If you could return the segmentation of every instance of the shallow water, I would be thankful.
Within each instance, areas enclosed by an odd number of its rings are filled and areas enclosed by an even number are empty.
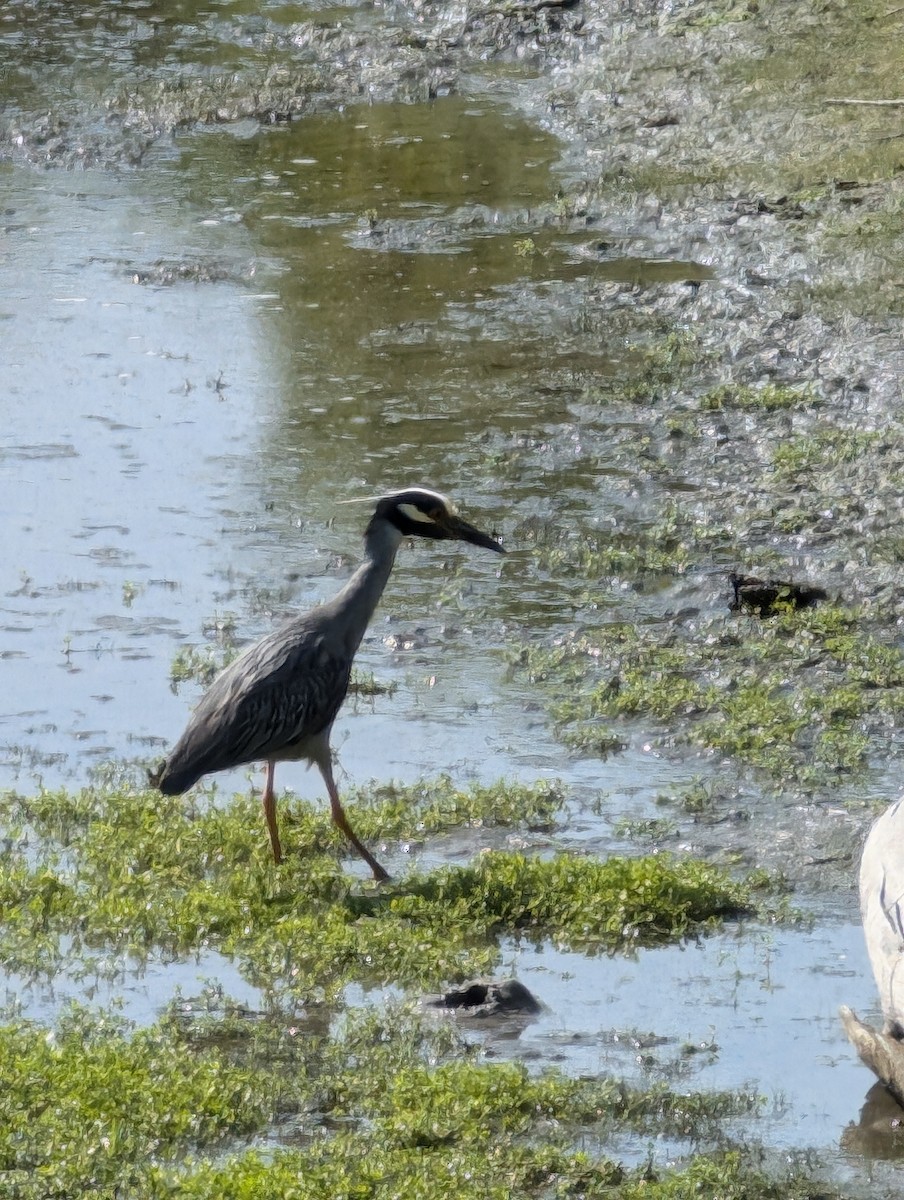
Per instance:
[[[688,946],[641,951],[633,959],[588,958],[547,948],[515,953],[519,976],[551,1009],[521,1037],[522,1050],[560,1061],[571,1072],[602,1072],[642,1082],[662,1080],[677,1088],[749,1090],[766,1101],[755,1128],[769,1145],[782,1149],[835,1145],[849,1122],[856,1122],[869,1079],[839,1038],[837,1011],[841,1003],[860,1005],[866,1020],[876,1016],[869,968],[859,923],[821,925],[811,931],[744,929],[725,933]]]
[[[83,778],[86,762],[148,756],[176,735],[194,692],[173,696],[167,671],[179,644],[216,641],[216,626],[234,618],[240,639],[256,636],[292,607],[313,604],[339,587],[358,552],[362,510],[336,503],[406,481],[432,483],[458,496],[473,519],[506,531],[517,511],[480,459],[537,418],[536,399],[514,386],[547,344],[520,345],[518,309],[505,316],[507,291],[535,268],[513,252],[510,228],[495,232],[493,209],[468,209],[455,244],[434,246],[419,225],[425,208],[448,218],[479,197],[510,210],[553,191],[556,142],[507,114],[455,99],[430,107],[369,108],[251,136],[249,130],[203,136],[177,157],[162,155],[156,171],[117,180],[89,171],[74,177],[6,169],[1,176],[9,248],[0,265],[8,347],[8,421],[0,445],[0,493],[9,519],[1,585],[6,686],[1,720],[7,783]],[[532,571],[515,547],[506,563],[468,551],[450,553],[441,593],[436,595],[437,555],[421,547],[404,553],[358,664],[408,687],[394,699],[357,709],[367,718],[341,755],[350,778],[413,777],[468,763],[480,779],[507,773],[520,758],[542,771],[534,746],[543,720],[529,717],[528,749],[518,746],[524,697],[501,684],[506,623],[529,616]],[[393,249],[361,227],[360,209],[370,202],[415,228],[412,246],[396,226]],[[406,738],[387,760],[384,721],[406,721]],[[447,171],[420,200],[416,185],[442,152]],[[550,244],[553,268],[565,268],[570,250]],[[468,608],[479,595],[481,629],[468,629]],[[280,775],[298,782],[302,768],[286,767]],[[474,641],[490,643],[490,656],[474,653]],[[501,160],[493,151],[501,141],[514,149]],[[501,294],[504,323],[489,299]]]
[[[345,785],[450,772],[456,780],[561,777],[572,798],[560,843],[600,853],[626,845],[613,828],[619,817],[645,818],[657,812],[655,796],[712,770],[706,762],[673,761],[642,743],[604,763],[570,756],[556,740],[529,686],[506,670],[508,639],[525,631],[567,629],[572,618],[560,591],[538,576],[511,533],[524,516],[649,502],[620,486],[623,464],[582,457],[580,440],[595,418],[575,407],[585,383],[614,369],[568,289],[576,280],[677,283],[706,276],[701,264],[622,253],[607,231],[533,220],[533,212],[556,198],[563,149],[555,139],[479,89],[422,106],[371,105],[264,128],[249,120],[161,139],[138,170],[61,172],[0,165],[0,288],[5,394],[0,450],[0,503],[6,519],[0,572],[0,787],[79,786],[106,760],[153,762],[179,733],[198,689],[170,687],[170,665],[180,645],[217,644],[217,629],[234,622],[239,641],[262,634],[289,608],[314,604],[340,587],[357,555],[364,509],[337,503],[404,482],[425,482],[454,494],[470,518],[505,535],[512,552],[503,563],[472,549],[405,548],[357,665],[399,688],[394,696],[347,703],[334,731]],[[689,1087],[752,1087],[769,1100],[754,1132],[773,1147],[835,1147],[871,1081],[848,1047],[835,1014],[841,1001],[870,1014],[874,992],[856,924],[853,887],[836,901],[835,921],[811,932],[744,929],[690,947],[644,952],[632,961],[511,948],[510,964],[549,1007],[507,1050],[582,1071],[687,1079]],[[161,965],[104,984],[67,976],[49,990],[6,978],[7,1000],[46,1020],[69,994],[106,1003],[119,996],[129,1017],[149,1022],[180,988],[216,974],[231,993],[253,1002],[226,962]],[[176,38],[140,4],[122,7],[133,49],[168,65],[202,49]],[[423,847],[387,847],[389,868],[462,859],[489,843],[484,831],[468,831]],[[279,768],[278,785],[320,795],[320,780],[292,764]],[[60,42],[61,81],[77,76],[78,22]],[[641,1063],[628,1032],[639,1028],[670,1039]],[[248,787],[249,770],[223,777],[222,789]],[[694,599],[718,604],[705,584]],[[690,849],[710,851],[705,830]],[[719,1047],[684,1054],[684,1043]],[[229,5],[233,17],[259,6]]]
[[[109,1009],[138,1026],[150,1025],[161,1016],[163,1006],[183,998],[185,1005],[194,1008],[203,1003],[205,989],[226,995],[236,1005],[253,1010],[261,1004],[261,994],[243,979],[230,960],[214,952],[207,952],[198,959],[139,962],[124,954],[114,959],[100,954],[93,964],[76,959],[50,981],[40,981],[0,970],[0,1003],[5,1013],[22,1014],[51,1026],[72,1001],[101,1009]]]

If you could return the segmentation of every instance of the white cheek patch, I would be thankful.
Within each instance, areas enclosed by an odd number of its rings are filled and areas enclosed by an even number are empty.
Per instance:
[[[413,521],[421,524],[430,525],[435,525],[436,523],[433,519],[416,506],[402,503],[398,507],[400,512]]]

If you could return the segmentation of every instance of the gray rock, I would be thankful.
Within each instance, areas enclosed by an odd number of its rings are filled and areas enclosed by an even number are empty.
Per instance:
[[[450,1010],[464,1010],[469,1016],[482,1018],[500,1016],[531,1016],[540,1013],[543,1007],[526,986],[514,979],[504,980],[477,980],[469,981],[439,997],[426,997],[425,1003],[434,1008]]]

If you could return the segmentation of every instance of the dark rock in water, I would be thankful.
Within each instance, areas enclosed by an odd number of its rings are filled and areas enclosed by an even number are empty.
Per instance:
[[[465,1009],[468,1015],[482,1017],[524,1015],[535,1015],[542,1011],[542,1006],[525,985],[514,979],[506,980],[476,980],[467,982],[437,998],[430,998],[426,1001],[432,1008]]]
[[[745,610],[763,617],[773,616],[784,607],[799,609],[808,608],[829,597],[824,588],[813,585],[792,583],[773,579],[765,579],[733,572],[728,576],[734,592],[734,601],[728,606],[733,611]]]

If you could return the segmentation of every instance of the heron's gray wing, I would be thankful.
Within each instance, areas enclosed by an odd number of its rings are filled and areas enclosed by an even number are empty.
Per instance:
[[[298,619],[249,648],[219,676],[198,705],[186,729],[166,763],[163,780],[175,790],[183,790],[205,774],[276,756],[290,747],[329,728],[347,692],[352,658],[330,642],[314,622]]]

